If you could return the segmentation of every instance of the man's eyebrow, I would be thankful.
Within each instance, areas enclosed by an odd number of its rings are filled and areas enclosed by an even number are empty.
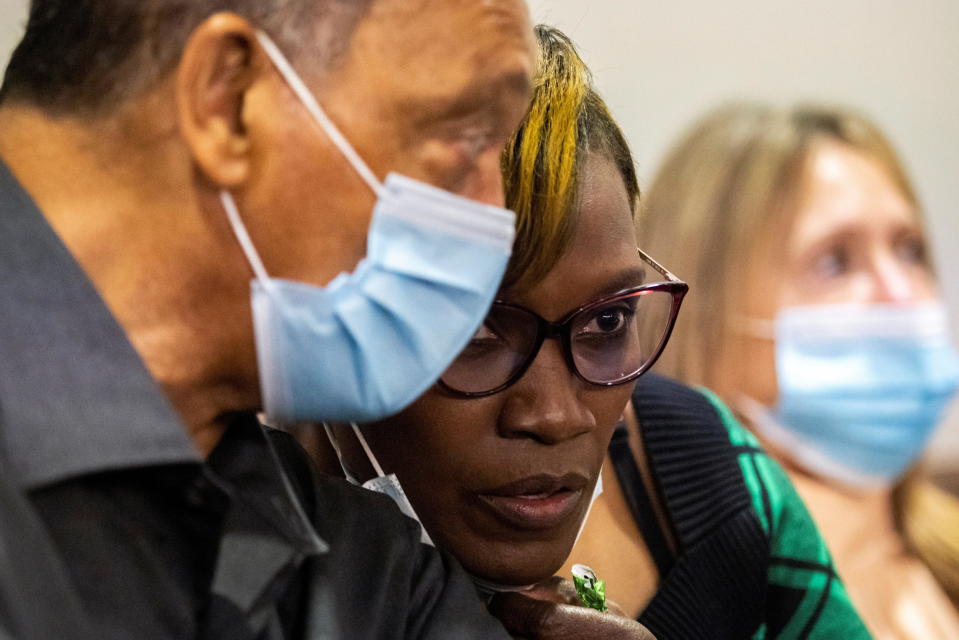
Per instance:
[[[526,72],[516,68],[493,75],[489,75],[462,87],[456,91],[436,98],[432,117],[440,117],[444,122],[481,117],[490,119],[490,124],[494,120],[492,116],[499,113],[507,96],[511,99],[517,95],[522,94],[524,107],[532,90],[531,80]],[[509,134],[515,129],[518,123],[510,123]]]
[[[474,103],[487,104],[492,101],[497,101],[508,95],[512,98],[518,94],[522,96],[524,103],[528,100],[532,92],[532,78],[529,71],[523,65],[509,64],[497,69],[486,69],[472,82],[461,87],[460,90],[450,96],[451,106],[460,103]]]
[[[502,88],[529,96],[532,90],[532,78],[528,70],[521,68],[516,65],[501,72],[497,78],[493,79],[494,84]]]

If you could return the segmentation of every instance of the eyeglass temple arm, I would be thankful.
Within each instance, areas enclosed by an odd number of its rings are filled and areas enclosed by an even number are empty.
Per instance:
[[[684,282],[660,264],[645,252],[637,246],[637,250],[641,257],[654,267],[658,272],[672,282]]]

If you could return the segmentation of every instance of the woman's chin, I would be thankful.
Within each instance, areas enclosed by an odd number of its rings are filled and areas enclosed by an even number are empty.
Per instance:
[[[572,544],[559,549],[545,549],[527,550],[518,544],[503,553],[487,553],[480,557],[478,553],[468,560],[461,558],[461,562],[470,574],[479,578],[480,580],[505,587],[524,587],[540,583],[553,577],[565,562]]]

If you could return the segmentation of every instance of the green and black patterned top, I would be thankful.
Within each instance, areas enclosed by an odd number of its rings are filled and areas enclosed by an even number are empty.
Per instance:
[[[695,390],[650,373],[639,381],[633,400],[658,498],[666,511],[677,550],[673,553],[659,524],[628,443],[626,428],[617,429],[609,449],[621,487],[661,574],[660,588],[639,619],[661,640],[706,639],[829,639],[856,640],[870,637],[835,572],[829,553],[811,518],[784,471],[760,447],[755,438],[739,424],[727,407],[708,391]],[[615,600],[615,585],[608,585],[611,599]]]

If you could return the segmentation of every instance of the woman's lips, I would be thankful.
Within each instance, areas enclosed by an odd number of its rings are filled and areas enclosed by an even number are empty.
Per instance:
[[[515,527],[526,530],[540,530],[553,528],[563,523],[576,509],[587,481],[584,476],[577,474],[568,474],[564,476],[543,475],[528,477],[479,494],[480,501],[502,520]]]

